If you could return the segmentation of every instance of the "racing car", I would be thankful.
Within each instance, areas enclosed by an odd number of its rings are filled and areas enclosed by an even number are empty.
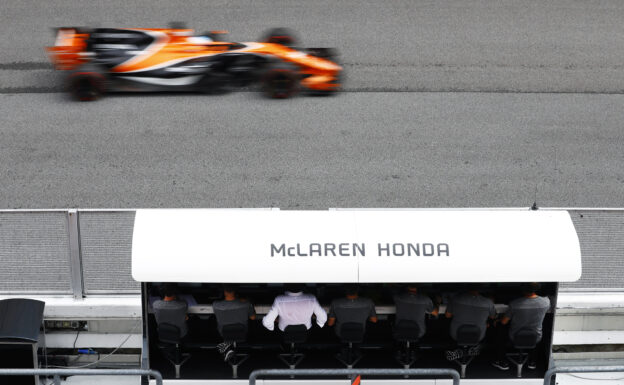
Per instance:
[[[342,68],[336,61],[336,52],[329,48],[297,49],[295,36],[288,29],[276,28],[268,31],[260,42],[239,43],[223,41],[224,31],[214,31],[201,35],[195,35],[192,29],[180,28],[154,29],[128,28],[98,28],[92,29],[68,27],[57,29],[55,46],[46,48],[56,69],[66,71],[65,86],[73,98],[82,101],[95,100],[108,92],[195,91],[214,94],[222,93],[237,87],[246,87],[259,84],[266,96],[274,98],[288,98],[300,92],[322,95],[332,94],[339,89]]]

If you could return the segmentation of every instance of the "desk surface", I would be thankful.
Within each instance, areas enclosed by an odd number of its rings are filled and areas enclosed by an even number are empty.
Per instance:
[[[196,305],[189,306],[188,313],[191,314],[213,314],[212,305],[208,304],[198,304]],[[397,308],[393,305],[388,305],[384,306],[376,306],[375,308],[378,315],[382,315],[395,314]],[[257,314],[262,315],[266,314],[270,311],[271,305],[262,304],[254,306]],[[497,313],[503,313],[507,310],[508,306],[504,304],[495,304]],[[444,305],[440,305],[440,313],[444,313],[446,309],[446,305],[442,304]],[[323,306],[324,310],[329,312],[329,306]]]
[[[180,295],[179,298],[185,300],[189,306],[188,311],[189,314],[214,314],[213,309],[211,304],[198,304],[192,295]],[[377,315],[384,315],[395,314],[397,308],[393,305],[384,305],[380,306],[375,307]],[[271,305],[267,304],[254,305],[257,314],[262,315],[266,314],[271,310]],[[495,304],[497,312],[499,314],[504,313],[509,306],[505,304]],[[160,298],[156,297],[150,297],[149,303],[150,307],[149,311],[152,312],[151,306],[153,302]],[[441,304],[439,310],[440,313],[444,313],[446,309],[446,304]],[[323,307],[327,313],[329,310],[329,306],[323,306]]]

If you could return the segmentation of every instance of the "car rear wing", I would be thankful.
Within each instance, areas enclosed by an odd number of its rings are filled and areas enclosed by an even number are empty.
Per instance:
[[[46,47],[49,56],[55,68],[59,70],[71,70],[75,69],[84,63],[88,61],[92,53],[88,52],[88,47],[89,31],[74,27],[63,27],[56,30],[56,38],[55,45],[51,47]]]

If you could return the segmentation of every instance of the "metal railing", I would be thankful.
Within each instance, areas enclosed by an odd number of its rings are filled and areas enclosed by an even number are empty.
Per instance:
[[[71,376],[75,375],[79,376],[108,375],[129,375],[152,376],[156,381],[156,385],[163,385],[162,375],[157,370],[141,369],[0,369],[0,376],[53,376],[53,381],[54,385],[60,385],[60,376]]]
[[[624,372],[624,366],[572,366],[568,367],[554,367],[550,369],[545,373],[543,385],[550,385],[552,380],[553,376],[558,373],[586,373],[609,372]]]
[[[252,371],[249,377],[249,385],[256,385],[257,378],[261,376],[275,376],[279,377],[294,376],[319,376],[323,377],[332,376],[354,376],[361,375],[384,376],[447,376],[452,377],[453,385],[460,385],[460,375],[456,370],[452,369],[263,369]]]

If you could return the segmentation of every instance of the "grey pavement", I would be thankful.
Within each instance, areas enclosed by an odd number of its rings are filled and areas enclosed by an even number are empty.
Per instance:
[[[63,94],[0,94],[0,181],[0,208],[120,207],[274,207],[308,209],[335,207],[453,207],[530,206],[536,199],[539,206],[622,207],[624,202],[624,109],[624,95],[562,94],[431,93],[368,93],[343,93],[333,98],[298,98],[287,101],[266,100],[254,93],[239,93],[216,97],[194,95],[112,96],[95,103],[70,103]]]

